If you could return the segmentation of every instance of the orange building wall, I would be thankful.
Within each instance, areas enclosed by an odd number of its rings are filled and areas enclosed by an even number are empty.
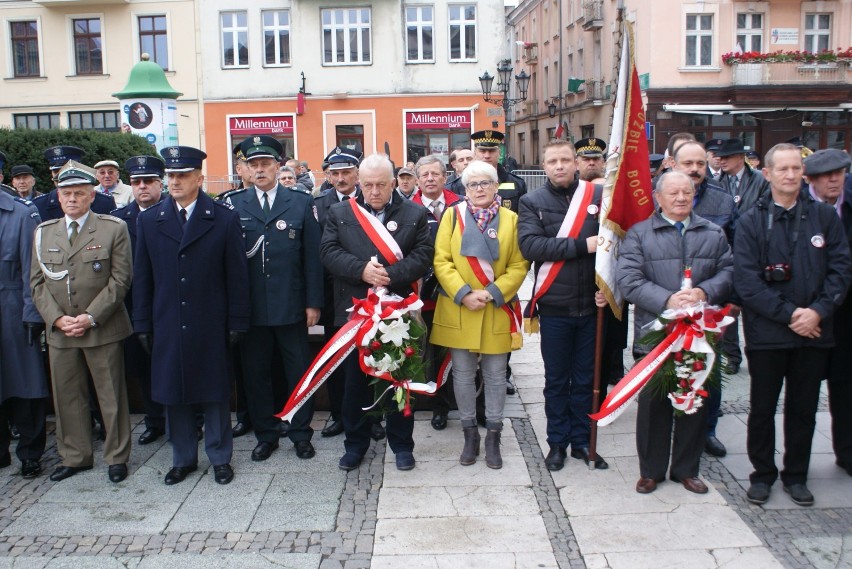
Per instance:
[[[370,127],[366,125],[364,138],[365,154],[384,151],[384,142],[389,143],[391,159],[399,166],[405,161],[404,132],[404,110],[435,109],[469,110],[473,107],[471,131],[493,128],[492,121],[497,121],[497,130],[505,130],[502,113],[498,116],[488,116],[488,108],[498,108],[483,101],[480,95],[430,96],[418,96],[356,97],[339,99],[307,97],[304,114],[296,116],[294,130],[296,158],[308,162],[312,170],[320,171],[321,162],[335,144],[333,127],[323,120],[323,113],[345,111],[375,111],[375,146],[368,132]],[[295,114],[297,102],[295,98],[269,101],[208,102],[204,104],[205,126],[205,150],[208,155],[206,163],[208,178],[218,179],[230,175],[231,153],[228,142],[228,115]],[[324,146],[324,136],[328,147]]]

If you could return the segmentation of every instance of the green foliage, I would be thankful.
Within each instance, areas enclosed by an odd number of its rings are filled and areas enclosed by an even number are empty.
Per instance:
[[[36,189],[42,192],[47,192],[53,189],[50,171],[43,152],[50,147],[60,145],[76,146],[87,152],[81,161],[90,166],[102,160],[114,160],[119,163],[120,176],[123,181],[128,182],[127,172],[123,169],[125,161],[133,155],[157,155],[156,149],[143,138],[133,134],[117,132],[106,132],[91,130],[53,129],[37,130],[0,128],[0,149],[8,156],[3,172],[6,177],[4,183],[10,183],[9,173],[12,167],[21,164],[28,164],[33,168],[37,182]]]

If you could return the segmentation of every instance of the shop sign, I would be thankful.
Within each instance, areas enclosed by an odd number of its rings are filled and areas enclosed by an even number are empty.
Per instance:
[[[471,112],[469,111],[424,111],[406,112],[406,129],[411,130],[442,129],[470,129],[471,125]]]
[[[229,120],[229,128],[232,136],[246,136],[258,134],[271,135],[293,135],[293,116],[278,116],[231,117]]]

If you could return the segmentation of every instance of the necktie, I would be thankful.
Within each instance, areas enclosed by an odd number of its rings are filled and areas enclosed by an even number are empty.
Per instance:
[[[71,221],[69,225],[71,229],[69,240],[70,244],[73,245],[78,235],[78,227],[79,225],[77,221]]]
[[[683,222],[679,221],[678,221],[674,223],[674,227],[678,230],[679,234],[683,235],[684,226]]]
[[[262,208],[265,215],[268,216],[270,213],[271,209],[269,204],[268,195],[265,191],[262,196],[263,201]]]
[[[346,201],[350,200],[350,196],[347,195],[343,197],[342,201]]]
[[[439,201],[434,201],[431,205],[432,212],[435,219],[440,220],[442,213],[442,205]]]
[[[179,212],[179,219],[181,223],[181,224],[182,229],[185,225],[187,220],[187,213],[186,209],[182,208],[181,208]]]

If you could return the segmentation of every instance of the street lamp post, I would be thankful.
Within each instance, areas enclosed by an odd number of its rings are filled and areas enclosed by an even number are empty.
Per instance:
[[[518,98],[511,98],[509,94],[513,70],[510,59],[504,59],[498,64],[497,73],[498,84],[496,94],[492,97],[492,90],[494,78],[486,71],[479,79],[481,86],[484,101],[503,107],[504,119],[506,127],[504,142],[506,156],[509,156],[508,112],[512,106],[527,99],[530,76],[524,71],[514,76],[517,86]]]

